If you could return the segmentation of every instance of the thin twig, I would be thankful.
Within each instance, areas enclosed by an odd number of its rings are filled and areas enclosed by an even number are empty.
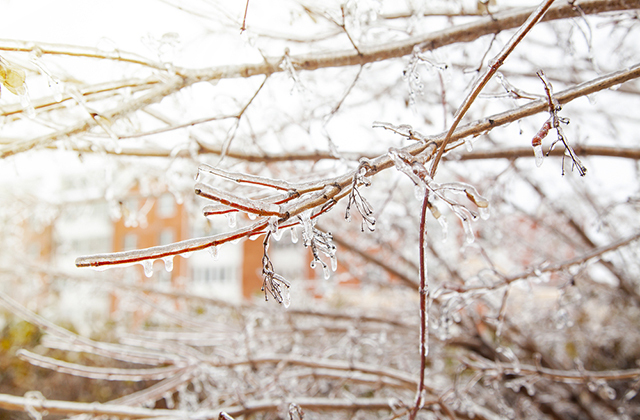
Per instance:
[[[449,142],[458,125],[482,90],[512,52],[534,26],[539,22],[555,0],[545,0],[529,17],[507,44],[493,60],[483,75],[478,78],[471,91],[464,100],[456,113],[454,120],[447,134],[439,148],[431,166],[430,173],[431,178],[434,178],[439,163],[444,153]]]
[[[419,232],[419,269],[420,283],[419,290],[420,312],[420,360],[419,381],[416,393],[415,404],[409,416],[409,420],[414,420],[420,408],[423,404],[422,397],[422,392],[425,380],[426,360],[429,351],[428,342],[429,337],[428,322],[428,305],[429,291],[426,256],[427,249],[426,242],[427,235],[426,226],[426,219],[429,206],[429,190],[426,190],[422,205]]]
[[[246,29],[246,21],[249,5],[249,1],[251,0],[247,0],[243,18],[243,20],[241,28],[241,33],[245,31]]]

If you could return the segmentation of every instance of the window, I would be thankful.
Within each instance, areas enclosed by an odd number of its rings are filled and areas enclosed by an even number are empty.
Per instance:
[[[176,203],[174,197],[169,193],[165,193],[158,198],[157,205],[157,213],[159,217],[164,218],[169,218],[175,216],[176,212]]]
[[[170,228],[165,228],[160,232],[159,241],[159,245],[166,245],[174,242],[175,241],[175,237],[174,230]]]
[[[137,248],[137,235],[132,233],[128,233],[124,235],[123,242],[123,250],[126,251],[133,250]]]
[[[195,283],[206,284],[222,284],[234,282],[236,275],[235,267],[228,265],[215,265],[211,266],[192,267],[192,278]]]

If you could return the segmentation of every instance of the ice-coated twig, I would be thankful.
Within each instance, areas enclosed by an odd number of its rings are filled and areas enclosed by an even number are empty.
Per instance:
[[[175,366],[141,369],[123,369],[111,367],[99,367],[87,366],[63,361],[37,354],[24,349],[20,349],[17,354],[21,359],[27,361],[33,365],[76,376],[98,379],[117,381],[132,381],[159,380],[178,375],[184,370],[185,366]]]
[[[411,126],[407,124],[394,125],[390,123],[384,122],[375,121],[372,125],[373,128],[382,128],[396,133],[411,140],[417,140],[426,143],[430,141],[430,138],[422,134],[416,130]]]
[[[69,331],[34,313],[18,303],[0,291],[0,305],[26,321],[41,328],[50,334],[44,336],[43,343],[49,347],[90,353],[127,362],[156,365],[163,364],[175,364],[182,360],[177,356],[161,352],[139,349],[112,343],[97,342]]]
[[[283,400],[277,399],[253,400],[243,400],[241,405],[231,406],[213,409],[202,409],[194,411],[171,409],[156,409],[104,403],[85,403],[43,399],[42,400],[5,394],[0,394],[0,408],[17,411],[27,411],[28,406],[40,413],[71,415],[88,414],[112,418],[135,419],[152,419],[163,420],[172,419],[193,420],[216,419],[222,411],[229,416],[235,417],[263,412],[274,412],[281,408]],[[298,397],[286,399],[308,410],[335,411],[349,411],[366,410],[377,411],[384,410],[391,411],[388,398],[333,398],[313,397],[303,398]],[[439,403],[435,400],[428,403]]]
[[[370,181],[365,177],[367,168],[370,168],[370,162],[364,158],[359,165],[354,175],[351,190],[345,212],[345,219],[350,222],[351,218],[350,212],[352,204],[354,205],[362,217],[362,221],[361,230],[364,232],[365,223],[370,232],[375,230],[375,219],[373,216],[373,208],[358,189],[359,185],[370,186]]]
[[[268,293],[280,304],[287,308],[290,306],[290,293],[289,291],[292,284],[279,274],[275,273],[273,265],[268,254],[269,242],[272,232],[268,231],[263,242],[262,272],[263,278],[263,285],[261,290],[264,292],[265,300],[268,300]]]
[[[430,173],[431,178],[434,178],[439,163],[446,150],[447,146],[451,140],[452,136],[462,119],[485,86],[513,51],[517,45],[521,42],[530,31],[542,18],[555,0],[544,0],[529,16],[499,53],[492,60],[489,66],[482,75],[477,78],[471,90],[458,109],[455,115],[454,120],[439,148],[431,166]]]
[[[510,275],[505,275],[498,273],[500,280],[494,284],[487,286],[487,285],[463,287],[448,285],[446,289],[454,290],[461,293],[474,290],[487,289],[498,289],[519,280],[525,279],[529,277],[538,277],[543,273],[550,273],[565,270],[571,267],[587,263],[588,261],[598,259],[605,253],[627,246],[633,242],[640,240],[640,231],[630,236],[601,247],[595,248],[583,254],[571,259],[539,267],[532,267],[524,271]]]
[[[211,236],[186,240],[166,245],[152,247],[144,249],[112,253],[91,255],[77,258],[75,263],[77,267],[92,267],[96,268],[107,266],[139,263],[143,261],[157,259],[194,252],[235,240],[262,233],[268,225],[267,218],[261,218],[256,222],[246,227],[238,229],[234,231]]]
[[[616,381],[628,379],[634,379],[640,377],[640,369],[615,370],[601,371],[589,371],[582,369],[574,371],[553,369],[540,366],[526,365],[519,363],[515,364],[503,363],[498,364],[487,359],[481,358],[477,355],[474,356],[476,360],[465,359],[464,364],[473,369],[482,371],[489,375],[494,375],[537,376],[565,383],[585,383],[591,380],[595,380]]]
[[[557,131],[557,138],[552,144],[550,148],[550,152],[559,141],[563,144],[571,159],[574,167],[576,167],[580,176],[584,176],[587,170],[575,153],[573,149],[568,143],[561,127],[561,123],[568,124],[569,120],[558,115],[558,113],[562,108],[558,100],[554,97],[552,85],[551,85],[543,71],[539,70],[536,74],[543,83],[546,96],[548,103],[550,118],[543,126],[539,133],[543,138],[551,127]],[[564,154],[563,156],[562,174],[564,175]],[[534,142],[536,139],[534,136]]]
[[[259,216],[275,216],[284,217],[284,213],[282,211],[280,206],[275,204],[240,197],[199,182],[195,186],[195,192],[196,194],[208,199],[219,202],[224,205],[249,213],[255,214]]]

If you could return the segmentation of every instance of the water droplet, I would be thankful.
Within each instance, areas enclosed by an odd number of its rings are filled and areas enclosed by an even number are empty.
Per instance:
[[[297,243],[299,238],[298,235],[297,229],[294,225],[290,230],[291,238],[292,243]]]
[[[214,245],[210,247],[209,246],[208,251],[214,261],[217,261],[219,258],[218,247],[215,245]]]
[[[338,265],[337,261],[337,257],[334,255],[333,254],[330,258],[331,264],[331,270],[335,272],[337,269]]]
[[[168,257],[163,257],[162,259],[164,263],[166,271],[168,272],[172,272],[173,268],[173,256],[166,256]]]
[[[142,264],[144,271],[145,276],[149,278],[150,277],[153,275],[153,261],[151,260],[145,260],[140,264]]]
[[[228,222],[229,227],[231,228],[235,228],[237,224],[236,212],[232,212],[226,214]]]
[[[328,280],[330,277],[331,273],[328,266],[325,263],[322,268],[323,268],[323,276],[325,280]]]
[[[257,216],[255,213],[247,213],[248,216],[250,220],[256,220]]]
[[[541,145],[536,145],[538,146],[534,146],[534,153],[536,166],[539,167],[542,165],[544,158],[543,150]]]

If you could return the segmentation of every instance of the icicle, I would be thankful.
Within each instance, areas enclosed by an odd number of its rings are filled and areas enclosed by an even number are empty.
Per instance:
[[[164,401],[165,399],[166,407],[169,409],[173,409],[175,405],[173,397],[173,394],[170,392],[168,392],[163,395]]]
[[[168,257],[163,257],[162,259],[164,263],[166,271],[168,272],[172,272],[173,268],[173,256],[166,256]]]
[[[497,353],[501,354],[511,362],[512,362],[513,366],[514,373],[519,374],[521,370],[520,362],[519,361],[515,354],[511,349],[507,347],[499,346],[496,350]]]
[[[23,90],[19,92],[20,103],[26,112],[27,116],[31,119],[35,118],[36,114],[34,107],[29,96],[28,90],[26,89],[26,85],[25,85]]]
[[[63,97],[63,91],[61,85],[59,81],[52,78],[49,81],[49,86],[52,91],[54,100],[58,103],[62,101]]]
[[[464,140],[465,145],[467,152],[472,152],[473,150],[473,144],[470,138],[471,137],[466,137]]]
[[[310,263],[310,267],[313,269],[315,269],[316,265],[316,261],[314,260],[313,259]]]
[[[291,303],[290,288],[288,287],[284,287],[281,291],[282,300],[282,304],[285,308],[289,307]]]
[[[276,216],[271,216],[268,221],[268,227],[272,234],[276,234],[278,231],[278,217]]]
[[[329,267],[325,264],[322,265],[323,271],[323,276],[325,280],[328,280],[330,277],[330,272]]]
[[[486,207],[480,207],[479,210],[481,219],[486,220],[488,220],[490,216],[490,213],[488,208]]]
[[[445,217],[440,217],[436,219],[439,223],[441,227],[442,241],[443,243],[447,241],[448,233],[448,225],[447,221]]]
[[[143,267],[145,276],[149,278],[150,277],[153,275],[153,261],[151,260],[145,260],[141,262],[141,263]]]
[[[330,258],[331,264],[331,269],[334,273],[337,269],[338,265],[337,261],[337,257],[334,255],[333,254]]]
[[[541,145],[537,145],[533,147],[534,151],[535,161],[537,167],[539,167],[542,165],[544,158],[543,150]]]
[[[283,229],[277,229],[272,235],[275,240],[278,241],[282,238],[284,231]]]
[[[292,243],[296,244],[297,243],[299,239],[297,230],[298,229],[294,226],[290,228],[291,239]]]
[[[218,246],[214,245],[210,247],[209,246],[208,251],[214,261],[217,261],[219,258]]]
[[[313,222],[311,219],[311,211],[306,211],[299,216],[301,220],[303,225],[303,239],[305,246],[310,246],[312,242],[314,234],[313,229]]]
[[[470,244],[474,242],[475,238],[471,225],[471,222],[467,219],[461,219],[465,234],[465,238],[467,243]]]
[[[228,222],[229,227],[231,228],[235,228],[237,224],[236,212],[231,212],[226,214]]]

